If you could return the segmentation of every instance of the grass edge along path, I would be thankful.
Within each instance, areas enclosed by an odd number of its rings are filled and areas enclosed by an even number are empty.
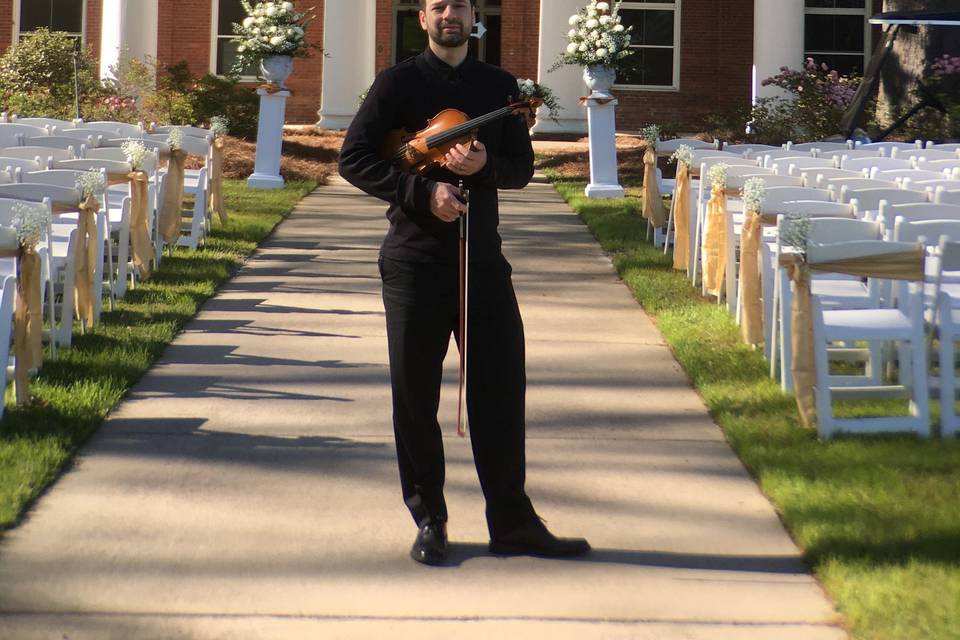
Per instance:
[[[960,639],[960,441],[920,440],[909,436],[840,438],[821,443],[813,432],[800,428],[794,398],[783,394],[767,374],[766,360],[739,340],[739,329],[724,307],[703,299],[683,274],[672,269],[672,258],[645,241],[646,222],[640,218],[640,199],[591,200],[582,195],[586,182],[546,171],[553,186],[582,219],[611,258],[620,277],[654,321],[729,442],[774,505],[809,566],[831,596],[854,639]]]
[[[111,313],[105,306],[101,322],[83,337],[75,331],[72,348],[59,351],[57,361],[47,360],[30,387],[34,398],[30,405],[18,408],[13,406],[11,388],[6,392],[6,409],[0,427],[0,533],[17,524],[31,504],[60,475],[81,445],[92,435],[114,407],[153,364],[173,338],[217,290],[316,184],[312,182],[288,182],[284,188],[270,191],[248,189],[241,180],[225,180],[224,190],[229,219],[223,227],[216,218],[204,247],[197,250],[176,249],[173,256],[165,256],[159,269],[120,299]]]

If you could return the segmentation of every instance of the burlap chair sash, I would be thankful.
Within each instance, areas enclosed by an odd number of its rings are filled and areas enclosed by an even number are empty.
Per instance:
[[[223,157],[225,142],[222,137],[217,137],[212,144],[210,187],[210,200],[211,210],[217,213],[222,225],[226,225],[228,220],[228,216],[223,197]]]
[[[162,201],[159,216],[159,225],[160,235],[167,244],[174,245],[180,237],[182,222],[185,162],[187,154],[181,149],[176,149],[171,151]]]
[[[78,222],[77,243],[75,258],[75,296],[77,317],[87,327],[93,326],[95,322],[95,302],[94,289],[97,257],[98,251],[97,240],[96,215],[100,208],[100,203],[91,195],[76,206],[75,210],[79,210]]]
[[[799,254],[783,254],[779,257],[780,265],[786,270],[793,285],[791,316],[792,329],[791,344],[792,355],[791,366],[797,404],[802,423],[807,428],[816,428],[816,413],[814,391],[816,381],[811,294],[811,271],[838,273],[864,277],[912,281],[922,281],[924,276],[924,248],[918,244],[915,249],[869,255],[856,255],[856,243],[844,243],[852,257],[823,261],[815,260],[809,263]]]
[[[149,277],[151,269],[151,263],[154,258],[154,251],[151,240],[148,219],[148,175],[142,171],[133,171],[127,175],[130,186],[131,203],[130,216],[130,240],[133,263],[141,278]]]
[[[748,211],[742,232],[738,280],[741,313],[740,322],[742,338],[746,344],[755,345],[763,342],[763,311],[759,262],[759,251],[762,238],[763,216],[755,211]]]
[[[684,270],[688,269],[690,239],[689,235],[690,197],[690,176],[689,169],[686,164],[679,161],[676,176],[676,185],[673,197],[673,213],[674,219],[673,223],[675,232],[674,241],[673,268],[679,270]]]
[[[662,196],[657,182],[656,167],[657,158],[655,149],[648,145],[644,154],[643,199],[642,216],[646,219],[655,227],[661,227],[665,224],[667,217],[667,212],[664,206]]]
[[[0,257],[15,258],[17,266],[16,277],[16,297],[14,319],[14,343],[15,365],[14,375],[16,404],[21,405],[30,400],[29,383],[29,371],[40,367],[42,363],[42,328],[41,273],[41,261],[35,247],[21,247],[17,241],[15,230],[11,229],[0,239]]]
[[[726,191],[720,190],[713,190],[707,205],[706,223],[704,232],[703,249],[705,260],[703,279],[704,285],[708,293],[717,296],[721,295],[725,278],[727,259],[727,236],[730,231],[727,227],[727,198]]]

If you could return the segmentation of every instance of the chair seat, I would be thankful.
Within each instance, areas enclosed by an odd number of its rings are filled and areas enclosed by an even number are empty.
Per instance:
[[[866,286],[861,282],[854,280],[818,280],[814,279],[811,284],[811,292],[818,297],[824,308],[867,309],[876,306],[876,302],[871,296]]]
[[[824,310],[823,315],[824,338],[830,341],[910,339],[914,334],[910,319],[898,309],[862,309],[860,310]]]

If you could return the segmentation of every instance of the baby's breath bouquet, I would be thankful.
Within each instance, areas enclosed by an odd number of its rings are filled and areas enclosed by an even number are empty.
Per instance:
[[[745,181],[742,190],[742,196],[744,203],[744,208],[746,212],[760,212],[765,196],[766,182],[761,178],[752,178]]]
[[[810,229],[810,219],[809,215],[795,212],[785,214],[781,230],[781,240],[782,244],[795,248],[801,255],[806,256],[807,247]]]
[[[225,136],[229,131],[229,119],[225,116],[213,116],[210,120],[210,130],[214,137],[215,138],[219,138]]]
[[[89,170],[80,174],[76,181],[76,188],[83,199],[102,193],[106,190],[107,185],[105,177],[101,171],[95,170]]]
[[[171,151],[181,149],[183,144],[183,133],[182,129],[176,128],[172,128],[169,132],[165,143],[170,147]]]
[[[656,149],[660,141],[661,128],[656,124],[652,124],[640,129],[640,136],[646,141],[647,145]]]
[[[36,246],[51,224],[51,216],[49,208],[44,204],[20,201],[13,203],[11,224],[17,231],[18,240],[21,246],[31,248]]]
[[[147,158],[148,151],[142,141],[133,139],[129,139],[121,145],[121,149],[134,171],[141,170]]]
[[[540,99],[549,112],[549,116],[554,122],[558,122],[559,111],[563,109],[559,104],[558,100],[550,88],[542,84],[537,83],[531,79],[518,79],[517,82],[521,100],[527,100],[534,98]]]
[[[316,17],[296,10],[293,2],[288,1],[266,0],[252,4],[247,0],[240,1],[248,16],[241,23],[232,25],[236,37],[231,41],[237,45],[237,58],[232,71],[238,75],[245,69],[260,63],[263,59],[275,56],[308,57],[310,48],[318,48],[305,41],[305,30]]]
[[[694,159],[693,152],[693,147],[686,145],[680,145],[672,155],[670,156],[669,161],[684,165],[689,169],[693,163]]]
[[[625,60],[635,53],[629,48],[631,36],[632,27],[624,27],[621,22],[620,12],[620,0],[606,1],[593,0],[568,19],[571,28],[567,35],[568,45],[553,68],[564,65],[587,66],[600,65],[615,68],[622,66]]]
[[[717,163],[708,169],[708,180],[710,183],[713,190],[718,191],[726,190],[728,165],[724,163]]]

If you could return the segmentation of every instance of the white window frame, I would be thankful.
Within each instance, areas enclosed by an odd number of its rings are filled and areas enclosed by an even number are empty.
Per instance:
[[[21,5],[24,0],[13,0],[12,12],[13,16],[12,25],[12,43],[19,42],[21,34],[20,27]],[[87,46],[87,20],[88,0],[82,0],[82,10],[81,33],[68,32],[68,35],[74,36],[79,35],[82,46]]]
[[[225,78],[225,76],[217,73],[217,67],[218,41],[221,39],[231,38],[235,35],[226,36],[222,36],[218,33],[219,11],[219,5],[221,0],[211,0],[211,27],[210,44],[209,67],[209,73],[220,78]],[[239,82],[258,82],[258,76],[239,76]]]
[[[855,15],[863,17],[864,25],[864,39],[863,68],[865,73],[872,54],[872,29],[869,19],[872,15],[872,0],[865,0],[863,9],[849,8],[804,7],[804,15]],[[816,51],[808,52],[804,46],[804,58],[820,55],[856,55],[852,52],[844,51]],[[802,66],[805,60],[797,62]]]
[[[633,49],[648,48],[673,49],[674,53],[673,60],[673,80],[672,85],[652,85],[622,84],[616,83],[614,87],[620,89],[642,91],[676,92],[680,91],[680,65],[681,53],[680,44],[681,30],[682,0],[675,0],[675,2],[631,2],[626,0],[620,5],[620,10],[672,10],[674,14],[674,25],[673,44],[669,47],[662,45],[634,45]]]

